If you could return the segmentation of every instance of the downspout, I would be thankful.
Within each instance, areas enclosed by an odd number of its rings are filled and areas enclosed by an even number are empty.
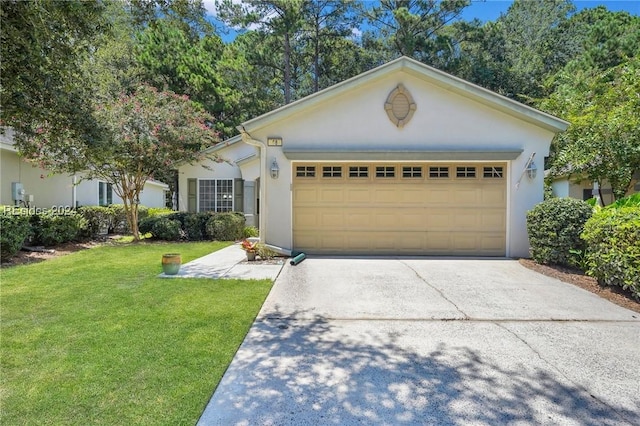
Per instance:
[[[265,225],[267,213],[268,213],[266,200],[267,188],[267,178],[266,174],[267,168],[266,146],[264,142],[252,138],[250,134],[245,130],[244,126],[241,125],[236,127],[241,132],[242,141],[250,145],[258,147],[260,152],[261,170],[260,174],[261,178],[260,187],[260,200],[261,200],[259,220],[260,240],[261,243],[265,243],[265,239],[264,235],[266,231]]]
[[[77,176],[74,172],[74,174],[72,178],[72,206],[70,206],[74,209],[78,207],[77,204]]]

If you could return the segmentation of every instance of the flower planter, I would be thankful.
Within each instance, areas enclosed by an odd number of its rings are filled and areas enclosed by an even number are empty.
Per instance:
[[[166,275],[176,275],[179,271],[181,264],[181,255],[178,253],[170,253],[162,255],[162,263],[163,273]]]
[[[255,261],[256,259],[256,253],[254,252],[246,252],[248,262],[249,261]]]

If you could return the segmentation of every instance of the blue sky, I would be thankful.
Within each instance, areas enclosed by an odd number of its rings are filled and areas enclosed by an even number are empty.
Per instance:
[[[464,9],[462,15],[462,19],[470,21],[476,18],[484,22],[497,20],[501,13],[505,13],[514,0],[472,0],[471,5]],[[626,11],[635,15],[640,15],[640,0],[573,0],[578,11],[585,8],[593,8],[602,5],[611,11]],[[223,41],[229,42],[235,38],[236,32],[232,30],[227,34],[221,34]],[[205,7],[211,12],[214,10],[214,0],[204,0]],[[363,0],[366,1],[376,1],[374,0]],[[241,0],[233,0],[238,2]]]
[[[513,1],[509,0],[472,0],[472,4],[463,11],[463,19],[470,20],[477,18],[483,21],[492,21],[498,18],[501,13],[505,13]],[[592,8],[601,5],[605,6],[611,11],[627,11],[632,14],[640,15],[640,0],[615,0],[609,1],[585,0],[583,1],[573,1],[577,9]]]

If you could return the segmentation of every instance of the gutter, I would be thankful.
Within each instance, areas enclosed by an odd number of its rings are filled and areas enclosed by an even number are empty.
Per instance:
[[[266,145],[265,143],[252,137],[246,130],[243,125],[237,126],[237,128],[241,134],[242,141],[250,145],[258,147],[260,154],[261,169],[260,196],[261,202],[259,218],[260,242],[264,244],[265,240],[264,234],[266,233],[265,223],[267,212],[267,180],[265,175],[267,168]],[[275,251],[280,251],[276,248],[274,248]],[[263,176],[265,177],[263,182]]]
[[[292,255],[292,251],[284,248],[279,247],[269,244],[265,244],[265,247],[269,248],[269,249],[274,251],[279,254],[284,256],[291,257]]]

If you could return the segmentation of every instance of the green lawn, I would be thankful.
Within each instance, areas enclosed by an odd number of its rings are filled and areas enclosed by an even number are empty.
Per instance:
[[[180,251],[185,262],[222,248],[228,244],[207,242],[176,244],[133,244],[99,247],[40,263],[3,269],[0,273],[1,422],[5,425],[118,424],[195,424],[250,326],[271,287],[270,280],[252,281],[197,279],[161,279],[161,254]]]

